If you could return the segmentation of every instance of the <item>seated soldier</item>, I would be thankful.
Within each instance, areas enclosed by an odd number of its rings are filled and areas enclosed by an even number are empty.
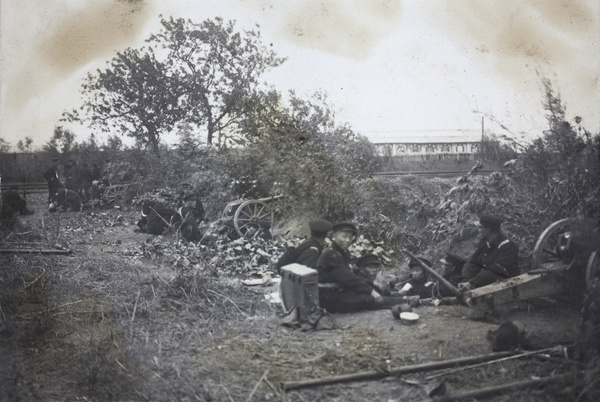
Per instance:
[[[67,210],[80,212],[82,210],[82,206],[81,201],[79,195],[75,191],[69,190],[65,188],[60,188],[54,196],[51,203],[49,207],[49,212],[56,212],[57,208],[59,208],[64,212],[68,211]]]
[[[350,256],[348,249],[355,239],[357,230],[353,224],[347,223],[333,225],[332,246],[323,251],[318,261],[317,266],[319,286],[319,300],[320,306],[330,312],[339,313],[353,312],[362,310],[384,308],[388,308],[405,301],[404,297],[398,298],[383,296],[378,292],[371,280],[355,273],[350,266]]]
[[[309,227],[311,236],[296,247],[297,256],[294,262],[312,268],[316,268],[318,260],[325,245],[325,240],[328,233],[332,228],[331,222],[321,219],[316,219],[309,222]]]
[[[16,186],[10,186],[8,191],[2,192],[2,200],[3,204],[11,208],[15,211],[22,215],[29,215],[35,212],[28,210],[25,199],[21,197],[17,191],[18,187]]]
[[[520,274],[518,255],[518,246],[506,237],[501,230],[501,223],[504,221],[499,217],[492,215],[482,215],[477,225],[480,229],[482,237],[479,242],[477,249],[467,262],[462,269],[462,277],[463,283],[459,284],[460,288],[470,289],[485,286],[500,280],[516,276]]]
[[[399,294],[408,296],[409,295],[418,295],[421,299],[434,298],[437,296],[434,291],[437,282],[429,281],[428,274],[419,264],[416,260],[411,259],[408,265],[410,271],[411,279],[404,283],[402,287],[399,291]],[[431,267],[431,262],[425,258],[419,257],[420,260],[430,267]]]
[[[200,240],[200,232],[198,228],[198,221],[203,219],[204,211],[200,201],[200,208],[198,208],[199,201],[196,193],[192,193],[184,196],[182,200],[182,206],[177,211],[177,215],[174,214],[173,221],[180,223],[179,229],[184,239],[191,241],[195,241]],[[200,216],[196,215],[199,213],[201,214]]]
[[[142,207],[142,217],[137,224],[140,229],[139,231],[155,235],[161,235],[167,227],[171,226],[173,216],[177,214],[176,210],[166,207],[163,203],[152,201],[145,201]]]

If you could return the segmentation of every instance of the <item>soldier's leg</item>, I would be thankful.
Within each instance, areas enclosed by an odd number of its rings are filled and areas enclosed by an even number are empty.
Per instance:
[[[482,269],[481,272],[468,281],[473,285],[474,288],[485,286],[493,283],[499,280],[506,279],[506,278],[486,269]]]
[[[480,273],[479,272],[483,269],[479,266],[471,263],[466,263],[463,267],[461,273],[463,282],[464,281],[468,281]]]
[[[319,300],[320,307],[332,313],[347,313],[367,310],[374,308],[374,300],[369,294],[360,294],[348,291],[338,291],[330,292],[326,292],[321,292]]]

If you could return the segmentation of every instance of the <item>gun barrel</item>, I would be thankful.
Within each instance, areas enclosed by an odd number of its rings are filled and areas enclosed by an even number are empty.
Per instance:
[[[412,259],[416,261],[420,266],[441,283],[452,292],[455,296],[459,294],[459,289],[457,288],[435,271],[416,256],[407,250],[401,250],[406,254]]]

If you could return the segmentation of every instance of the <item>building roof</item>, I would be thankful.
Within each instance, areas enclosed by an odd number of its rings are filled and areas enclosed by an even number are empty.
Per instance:
[[[481,130],[473,129],[457,129],[453,130],[419,130],[409,131],[379,132],[366,135],[373,144],[413,144],[417,143],[422,144],[447,143],[476,142],[481,142]]]

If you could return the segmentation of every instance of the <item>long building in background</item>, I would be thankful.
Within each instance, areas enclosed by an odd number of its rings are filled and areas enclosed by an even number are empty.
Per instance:
[[[482,136],[481,130],[463,129],[455,130],[428,130],[393,132],[379,133],[368,136],[380,155],[384,156],[393,157],[425,159],[433,158],[438,159],[470,159],[480,151]]]

